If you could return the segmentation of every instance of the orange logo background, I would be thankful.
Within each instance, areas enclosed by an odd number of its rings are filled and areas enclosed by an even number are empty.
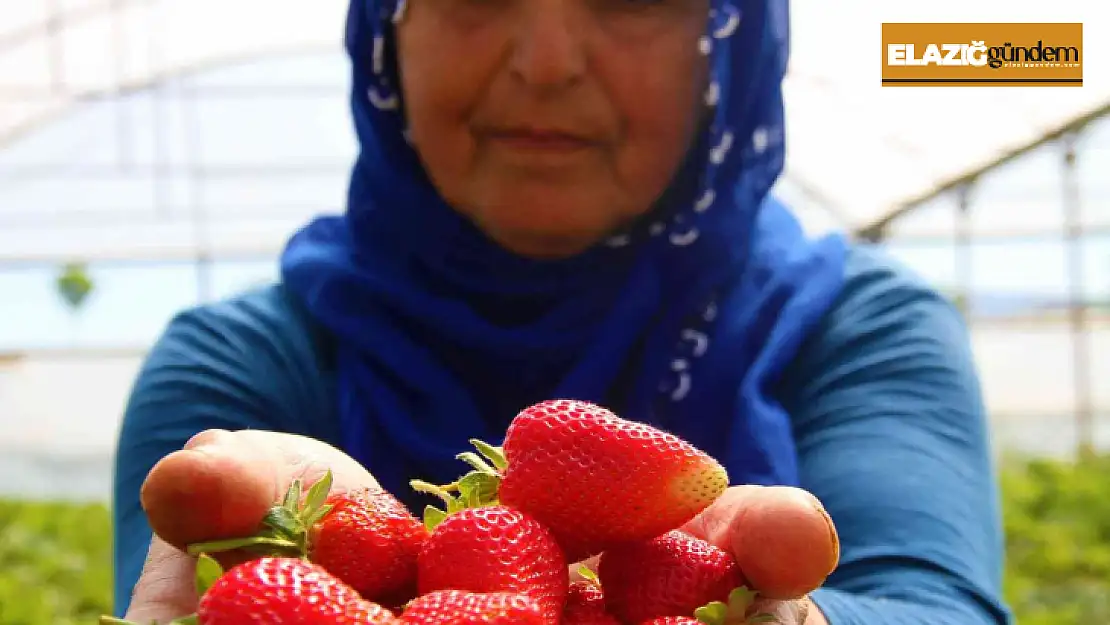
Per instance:
[[[1083,86],[1082,23],[883,23],[882,28],[882,86],[1021,86],[1068,87]]]

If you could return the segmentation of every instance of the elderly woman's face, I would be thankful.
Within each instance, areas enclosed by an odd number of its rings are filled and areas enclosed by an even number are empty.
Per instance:
[[[410,0],[398,32],[399,61],[411,138],[435,185],[446,200],[505,248],[529,256],[561,256],[576,253],[648,210],[666,187],[683,159],[698,125],[708,65],[697,44],[705,31],[709,0]]]

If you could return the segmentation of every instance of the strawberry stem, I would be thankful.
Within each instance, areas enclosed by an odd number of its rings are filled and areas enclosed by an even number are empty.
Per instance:
[[[215,553],[254,547],[270,547],[285,552],[292,551],[295,555],[300,553],[302,546],[295,542],[278,538],[272,538],[264,536],[249,537],[220,540],[193,544],[188,546],[187,551],[190,555],[196,556],[205,553]]]
[[[333,481],[333,473],[329,470],[305,492],[302,487],[302,482],[298,479],[294,480],[280,502],[269,509],[262,521],[260,530],[253,536],[216,540],[187,546],[188,554],[195,555],[243,549],[264,555],[307,558],[310,529],[331,512],[334,507],[326,503]]]

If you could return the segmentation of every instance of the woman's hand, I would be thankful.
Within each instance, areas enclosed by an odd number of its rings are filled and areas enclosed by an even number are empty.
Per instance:
[[[343,452],[322,442],[295,435],[261,431],[232,432],[212,430],[196,435],[184,448],[165,457],[153,468],[143,486],[141,500],[155,534],[142,575],[136,586],[126,619],[137,623],[166,622],[193,613],[196,609],[198,598],[194,589],[195,559],[184,552],[188,544],[251,534],[273,503],[279,501],[295,478],[312,484],[330,468],[334,479],[332,493],[378,485],[370,473]],[[224,566],[233,565],[236,556],[224,553],[219,559]]]
[[[183,551],[189,544],[252,534],[271,505],[282,497],[295,477],[312,484],[331,468],[334,477],[333,493],[377,485],[373,477],[358,463],[334,447],[309,438],[273,432],[211,430],[195,436],[182,450],[166,456],[153,468],[142,489],[141,500],[155,535],[126,619],[138,623],[166,622],[195,612],[198,597],[194,588],[195,559]],[[764,596],[755,609],[775,616],[779,625],[828,625],[823,617],[804,596],[819,585],[835,566],[839,554],[834,527],[817,500],[806,492],[790,488],[734,487],[683,529],[733,553],[747,579]],[[237,562],[234,554],[223,554],[218,558],[225,567]]]
[[[684,528],[688,532],[732,553],[745,577],[761,597],[752,608],[751,614],[772,614],[777,625],[828,625],[825,618],[807,597],[808,593],[820,586],[836,566],[839,558],[839,542],[834,525],[818,500],[806,491],[794,488],[779,487],[740,486],[730,488],[713,504]]]

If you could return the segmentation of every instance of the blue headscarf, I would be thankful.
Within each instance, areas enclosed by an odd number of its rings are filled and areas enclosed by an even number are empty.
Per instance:
[[[440,199],[407,140],[393,48],[393,25],[405,0],[353,0],[348,14],[347,47],[353,63],[352,109],[361,149],[352,174],[346,214],[315,219],[291,239],[281,261],[284,283],[336,339],[341,447],[368,468],[383,485],[414,507],[421,501],[409,491],[406,480],[418,477],[442,484],[454,480],[465,467],[454,458],[474,436],[498,444],[510,419],[525,405],[548,398],[576,398],[604,404],[626,417],[666,428],[713,454],[727,466],[734,483],[797,484],[798,470],[789,417],[771,395],[770,386],[841,289],[845,247],[840,237],[807,241],[794,217],[768,193],[783,166],[784,135],[781,85],[788,57],[788,17],[786,0],[714,0],[701,50],[711,56],[711,85],[705,96],[713,117],[657,211],[575,258],[553,261],[525,260],[498,247]]]

